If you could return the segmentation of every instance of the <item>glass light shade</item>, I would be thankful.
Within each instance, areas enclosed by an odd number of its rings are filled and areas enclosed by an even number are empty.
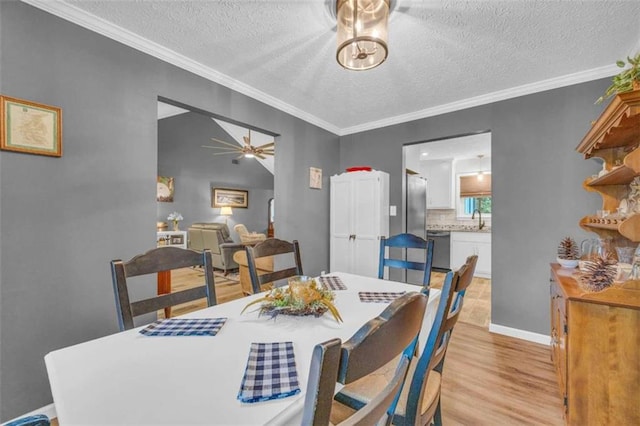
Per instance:
[[[221,207],[220,214],[221,215],[226,216],[230,216],[234,213],[232,213],[232,208],[228,206],[224,206],[226,207]]]
[[[389,0],[337,0],[336,6],[337,24],[337,51],[336,58],[339,64],[349,70],[367,70],[375,67],[384,62],[388,55],[387,42],[388,37],[387,26],[389,11]]]

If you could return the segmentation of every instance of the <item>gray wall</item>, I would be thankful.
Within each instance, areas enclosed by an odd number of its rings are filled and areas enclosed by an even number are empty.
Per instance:
[[[306,273],[315,274],[328,267],[328,176],[338,171],[339,137],[247,97],[17,1],[0,1],[0,93],[63,108],[64,154],[61,159],[0,151],[0,417],[2,421],[52,403],[43,357],[50,351],[118,331],[109,268],[111,258],[126,259],[155,246],[157,151],[157,96],[161,96],[280,134],[275,164],[276,236],[300,241]],[[311,165],[324,169],[324,190],[308,189],[308,169]]]
[[[232,139],[222,128],[209,117],[194,111],[158,121],[158,175],[174,177],[175,194],[173,202],[159,202],[157,221],[167,221],[168,214],[174,211],[180,212],[184,218],[179,227],[185,231],[192,222],[225,222],[225,217],[219,215],[219,208],[211,208],[211,188],[228,188],[248,190],[248,208],[233,208],[233,215],[227,219],[232,238],[239,242],[239,238],[232,227],[238,223],[245,224],[250,231],[265,232],[268,224],[268,200],[274,196],[274,176],[255,159],[240,159],[236,165],[231,162],[238,155],[212,155],[219,151],[202,148],[202,144],[212,146],[211,138],[231,141]]]
[[[542,334],[549,334],[549,262],[554,261],[558,242],[568,234],[579,240],[589,236],[577,226],[580,218],[601,208],[601,197],[582,190],[582,180],[601,169],[596,161],[584,161],[575,148],[603,107],[592,104],[609,85],[609,80],[599,80],[433,117],[348,136],[341,138],[341,167],[365,164],[390,173],[390,204],[399,206],[399,214],[391,219],[390,234],[401,232],[402,144],[490,130],[492,134],[493,211],[492,216],[492,323]]]

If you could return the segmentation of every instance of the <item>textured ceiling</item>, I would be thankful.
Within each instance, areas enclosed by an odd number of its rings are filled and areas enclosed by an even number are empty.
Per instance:
[[[70,0],[51,7],[43,0],[24,0],[44,9],[63,6],[77,15],[83,13],[85,22],[98,16],[101,27],[114,25],[144,39],[155,43],[222,75],[248,93],[277,100],[275,106],[341,134],[379,126],[435,113],[534,91],[610,75],[616,72],[613,63],[640,48],[640,1],[540,1],[536,0],[496,1],[434,1],[400,0],[394,3],[389,25],[389,58],[379,68],[359,73],[342,69],[335,61],[335,21],[330,12],[331,0],[274,0],[182,1],[118,0],[108,1]],[[556,83],[539,84],[554,78]]]

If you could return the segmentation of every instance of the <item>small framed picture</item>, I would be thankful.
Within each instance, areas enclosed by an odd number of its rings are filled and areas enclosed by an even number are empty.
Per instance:
[[[313,167],[309,167],[309,184],[310,188],[317,189],[322,189],[322,169]]]
[[[62,112],[60,108],[20,99],[0,95],[0,149],[5,150],[40,155],[62,157]]]
[[[212,188],[212,207],[216,208],[223,207],[244,208],[248,208],[248,191],[246,190],[219,188]]]
[[[180,245],[184,243],[183,236],[184,235],[172,235],[171,238],[171,244],[174,245]]]
[[[157,202],[173,202],[174,196],[174,177],[157,176]]]

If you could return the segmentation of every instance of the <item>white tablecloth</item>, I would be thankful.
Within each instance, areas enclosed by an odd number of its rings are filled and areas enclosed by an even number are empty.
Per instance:
[[[263,424],[305,395],[309,366],[314,345],[334,337],[347,340],[368,320],[378,315],[388,305],[384,303],[361,303],[357,291],[419,291],[421,287],[343,273],[331,273],[340,277],[348,289],[336,291],[336,305],[345,321],[339,325],[328,312],[320,318],[279,316],[275,319],[259,315],[253,308],[240,315],[242,308],[259,295],[244,298],[188,314],[182,317],[228,317],[227,322],[216,336],[148,337],[140,334],[138,328],[51,352],[44,356],[60,425],[119,424],[143,425],[228,424],[244,425]],[[236,398],[244,372],[251,342],[272,342],[293,340],[301,393],[285,399],[249,404],[240,403]],[[420,341],[423,346],[433,320],[440,291],[432,289]]]

